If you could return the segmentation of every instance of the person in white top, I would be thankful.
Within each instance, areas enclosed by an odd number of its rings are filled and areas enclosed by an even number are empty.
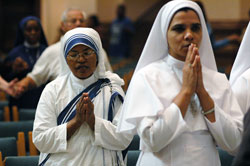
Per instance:
[[[41,85],[53,80],[58,76],[60,75],[64,75],[70,72],[70,71],[65,61],[61,51],[61,38],[60,41],[50,46],[46,49],[45,50],[34,66],[33,70],[29,73],[28,73],[26,77],[19,82],[17,84],[16,89],[18,96],[31,89],[41,86]],[[77,27],[86,27],[86,22],[87,16],[83,10],[76,8],[68,8],[68,9],[64,11],[62,16],[61,23],[61,29],[64,34],[68,31]],[[108,60],[107,55],[104,55],[107,70],[112,71],[110,64]]]
[[[245,32],[244,36],[239,49],[235,60],[230,74],[230,83],[232,87],[232,89],[237,99],[243,113],[246,114],[247,112],[250,108],[250,63],[250,25],[249,23]]]
[[[69,166],[67,165],[82,166],[117,165],[124,166],[124,160],[121,151],[127,147],[132,139],[132,135],[123,133],[116,133],[116,125],[120,115],[120,111],[123,101],[124,93],[121,87],[124,83],[122,79],[116,74],[105,71],[101,41],[97,32],[91,28],[76,28],[67,32],[62,39],[63,45],[63,54],[69,67],[71,72],[66,75],[58,77],[47,85],[44,90],[39,101],[35,118],[33,130],[33,142],[40,152],[39,165],[54,166]]]
[[[121,117],[118,124],[117,131],[123,133],[138,134],[140,137],[140,148],[141,152],[137,164],[139,166],[149,166],[153,165],[162,166],[168,165],[175,166],[220,166],[220,161],[216,145],[231,153],[235,153],[241,141],[242,125],[242,119],[243,115],[233,94],[228,81],[225,75],[218,72],[215,61],[204,18],[201,9],[196,3],[186,0],[177,0],[169,2],[162,7],[155,20],[141,55],[128,89],[123,106]]]

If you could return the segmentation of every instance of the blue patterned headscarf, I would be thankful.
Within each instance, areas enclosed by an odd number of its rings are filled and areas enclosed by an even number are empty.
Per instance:
[[[28,16],[24,18],[20,21],[20,22],[18,26],[17,33],[17,37],[15,43],[14,47],[15,46],[17,46],[24,43],[25,39],[24,34],[24,29],[26,24],[29,20],[33,20],[37,21],[38,24],[41,30],[40,39],[40,41],[39,42],[47,47],[48,46],[47,41],[42,28],[41,24],[40,19],[34,16]]]
[[[62,42],[62,51],[65,58],[65,60],[67,56],[69,51],[75,46],[81,44],[86,46],[90,48],[96,52],[98,62],[96,71],[94,72],[97,77],[104,77],[105,73],[104,58],[104,52],[102,46],[101,40],[99,35],[94,29],[90,28],[74,28],[66,33],[63,37]]]
[[[77,33],[79,34],[75,34],[68,38],[65,44],[64,49],[64,54],[65,58],[67,57],[68,53],[73,47],[77,45],[82,44],[89,47],[93,50],[94,50],[97,56],[99,56],[99,50],[96,43],[95,42],[91,37],[85,34]]]

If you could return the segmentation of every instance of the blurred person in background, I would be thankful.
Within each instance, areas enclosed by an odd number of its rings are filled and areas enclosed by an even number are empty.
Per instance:
[[[2,76],[8,81],[13,80],[11,79],[17,78],[20,80],[26,76],[26,74],[30,72],[41,55],[48,45],[46,38],[44,34],[42,26],[40,22],[40,19],[34,16],[27,16],[21,20],[18,27],[17,36],[15,43],[15,46],[10,52],[4,61],[6,66],[7,66],[6,71]],[[40,87],[33,90],[33,91],[26,93],[19,99],[10,98],[10,106],[15,105],[22,108],[35,108],[37,104],[41,93],[44,87]]]
[[[207,28],[211,42],[213,49],[216,50],[224,47],[229,45],[230,44],[235,42],[236,43],[240,43],[241,39],[241,37],[240,36],[236,34],[232,34],[224,38],[225,39],[216,40],[214,35],[212,27],[208,20],[204,5],[203,4],[201,1],[195,1],[200,7],[202,9],[206,23]]]
[[[110,29],[109,56],[113,58],[113,57],[122,58],[130,58],[131,48],[130,42],[135,30],[134,29],[132,22],[126,15],[126,6],[122,4],[118,6],[116,12],[117,17],[116,18],[112,23]]]

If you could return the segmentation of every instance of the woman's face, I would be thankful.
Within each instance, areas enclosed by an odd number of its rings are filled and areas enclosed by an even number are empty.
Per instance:
[[[38,25],[37,21],[33,20],[29,20],[29,22],[28,20],[24,28],[24,36],[27,42],[32,45],[37,44],[35,43],[39,42],[41,33],[41,30],[39,24]]]
[[[96,69],[97,65],[97,56],[95,52],[90,48],[84,45],[76,45],[69,51],[66,59],[69,67],[74,75],[78,78],[81,79],[85,79],[92,75]]]
[[[189,45],[192,43],[199,47],[202,37],[202,29],[200,21],[198,15],[192,10],[187,10],[185,11],[180,11],[175,14],[172,19],[169,26],[167,33],[167,37],[169,52],[169,54],[179,60],[184,61],[186,61],[185,60]]]

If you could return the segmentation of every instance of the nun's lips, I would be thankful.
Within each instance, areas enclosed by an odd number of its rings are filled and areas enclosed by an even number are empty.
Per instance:
[[[184,48],[188,48],[191,44],[191,43],[181,46]]]
[[[75,68],[77,70],[84,69],[85,70],[89,68],[89,66],[84,65],[80,65]]]

